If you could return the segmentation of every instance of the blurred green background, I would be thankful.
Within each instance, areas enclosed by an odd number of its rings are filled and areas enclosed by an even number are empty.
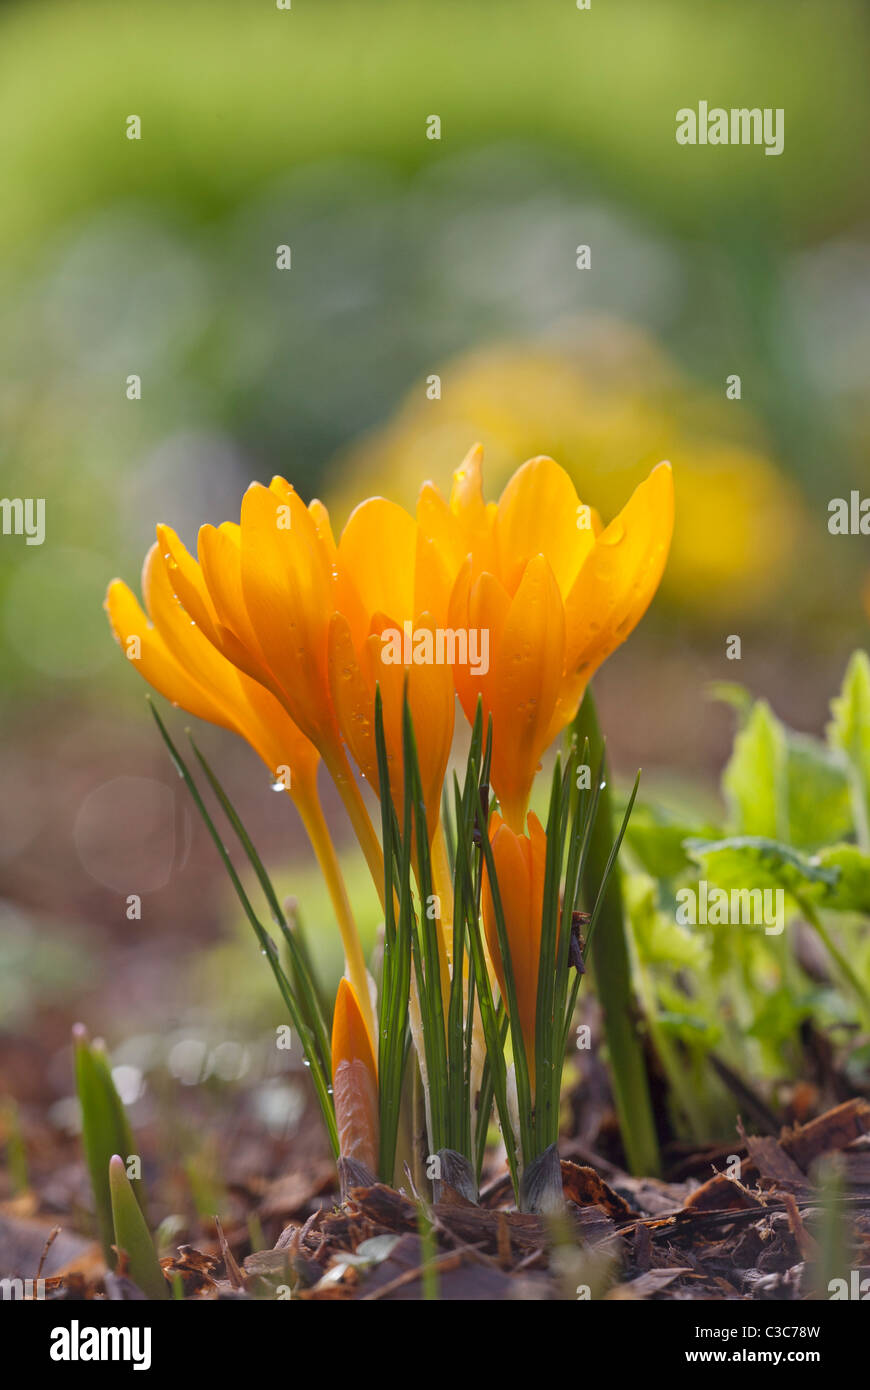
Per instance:
[[[870,482],[870,315],[868,9],[858,1],[593,0],[588,12],[568,0],[295,2],[288,12],[265,0],[151,0],[143,5],[36,0],[0,6],[0,473],[3,496],[46,498],[45,545],[0,537],[0,645],[2,717],[0,983],[6,1024],[52,1048],[70,1000],[108,1022],[190,1007],[190,973],[173,971],[233,915],[212,850],[190,818],[143,706],[143,689],[112,643],[100,604],[115,573],[134,583],[157,519],[172,523],[192,545],[199,523],[235,517],[247,482],[279,472],[334,506],[337,527],[360,496],[384,490],[409,503],[424,476],[444,486],[474,440],[485,443],[492,496],[524,457],[551,452],[607,517],[658,458],[674,463],[679,511],[672,563],[653,613],[601,675],[599,697],[616,764],[709,790],[730,739],[729,715],[703,698],[710,679],[739,679],[765,695],[796,727],[818,730],[850,649],[866,641],[867,538],[828,535],[827,501]],[[316,919],[322,909],[289,803],[278,802],[249,752],[212,731],[203,736],[270,864]],[[785,150],[773,159],[759,147],[682,148],[675,143],[675,111],[705,98],[712,105],[784,108]],[[215,998],[215,972],[242,1011],[246,987],[231,944],[206,957],[203,998]],[[126,893],[143,895],[142,921],[125,918]],[[743,637],[742,663],[725,661],[728,635]],[[292,247],[292,270],[276,270],[276,247]],[[741,375],[742,399],[726,400],[728,374]],[[128,375],[141,376],[142,400],[125,398]],[[576,269],[577,245],[591,246],[591,269]],[[141,117],[141,140],[126,139],[127,116]],[[441,117],[441,140],[425,138],[431,114]],[[441,399],[426,398],[429,375],[441,376]]]

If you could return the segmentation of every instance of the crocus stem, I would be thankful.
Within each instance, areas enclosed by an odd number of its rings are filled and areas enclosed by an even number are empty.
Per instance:
[[[453,890],[445,837],[442,825],[439,820],[432,839],[431,848],[431,857],[432,871],[435,888],[440,900],[440,920],[448,927],[452,927],[453,915]]]
[[[660,1171],[660,1157],[642,1045],[637,1029],[619,869],[617,865],[609,878],[591,953],[592,970],[603,1012],[615,1105],[629,1168],[636,1175],[657,1175]],[[606,765],[602,765],[603,783],[582,882],[586,906],[596,901],[614,839],[612,802]],[[580,746],[588,737],[590,765],[596,769],[603,755],[603,741],[592,696],[587,690],[576,726]]]
[[[364,803],[359,787],[344,756],[327,755],[325,750],[322,755],[328,770],[337,788],[365,857],[382,906],[384,906],[384,864],[381,846]]]
[[[359,1004],[372,1038],[377,1038],[377,1030],[371,1003],[366,966],[361,944],[337,856],[319,799],[315,792],[314,796],[297,800],[297,806],[324,877],[337,920],[345,953],[347,973],[356,993]]]
[[[431,844],[431,862],[432,885],[438,901],[436,923],[438,941],[443,1007],[446,1020],[450,994],[450,962],[452,958],[452,917],[453,911],[452,884],[443,831],[439,823]]]

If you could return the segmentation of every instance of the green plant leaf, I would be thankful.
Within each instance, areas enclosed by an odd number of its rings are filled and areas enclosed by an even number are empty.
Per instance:
[[[819,890],[818,903],[823,908],[837,911],[854,912],[870,915],[870,855],[854,845],[841,843],[823,848],[815,858],[821,867],[828,870],[836,871],[837,876],[835,884],[826,884]]]
[[[853,796],[853,809],[858,842],[866,850],[870,850],[870,660],[864,651],[858,650],[851,657],[845,675],[840,695],[831,701],[832,720],[827,729],[829,744],[843,754],[848,764]]]
[[[330,1059],[322,1059],[301,1003],[281,965],[277,946],[258,918],[192,776],[187,766],[150,697],[146,697],[159,731],[175,768],[187,788],[217,850],[241,905],[268,962],[292,1021],[299,1036],[334,1155],[338,1158],[338,1139],[331,1090]]]
[[[115,1247],[127,1253],[129,1276],[150,1299],[160,1300],[170,1298],[170,1291],[158,1260],[150,1233],[126,1173],[123,1159],[117,1154],[110,1159],[108,1173]]]
[[[743,727],[749,718],[753,705],[753,697],[746,687],[737,682],[725,681],[712,681],[706,688],[706,693],[710,699],[729,705],[737,714],[739,727]]]
[[[787,745],[787,778],[788,842],[798,849],[813,850],[849,835],[854,827],[850,780],[840,761],[821,741],[786,729]]]
[[[709,824],[691,825],[679,820],[667,819],[657,807],[637,803],[626,833],[627,846],[646,873],[657,879],[675,878],[692,869],[692,862],[685,850],[685,840],[692,838],[717,838],[717,828]]]
[[[81,1110],[82,1142],[93,1194],[100,1239],[107,1264],[113,1265],[113,1224],[109,1186],[109,1161],[114,1154],[120,1154],[127,1160],[135,1151],[135,1145],[125,1111],[114,1084],[104,1048],[90,1040],[84,1025],[78,1024],[73,1029],[74,1064],[76,1087]],[[144,1206],[144,1191],[140,1180],[136,1180],[134,1192],[139,1205]]]
[[[736,735],[731,757],[723,774],[722,784],[735,832],[741,835],[761,836],[784,841],[788,833],[787,770],[787,742],[784,728],[765,701],[761,700],[754,704],[745,725]]]
[[[591,692],[587,690],[573,725],[578,746],[587,740],[592,758],[602,765],[600,804],[591,827],[588,856],[580,874],[585,901],[601,918],[593,957],[594,979],[605,1016],[605,1027],[615,1099],[622,1138],[630,1168],[634,1173],[657,1174],[662,1170],[637,1009],[633,990],[620,873],[613,874],[602,891],[612,864],[613,843],[613,809],[601,733]],[[587,948],[592,934],[587,932]]]
[[[633,874],[625,880],[625,898],[634,938],[640,959],[645,965],[667,965],[677,969],[702,967],[706,954],[706,945],[697,932],[690,932],[676,922],[674,915],[658,909],[655,901],[654,880]]]
[[[725,889],[782,888],[793,895],[806,890],[808,885],[817,884],[833,885],[837,879],[837,870],[823,866],[807,858],[789,846],[769,838],[758,836],[737,836],[718,841],[687,840],[684,847],[700,868],[700,876]]]

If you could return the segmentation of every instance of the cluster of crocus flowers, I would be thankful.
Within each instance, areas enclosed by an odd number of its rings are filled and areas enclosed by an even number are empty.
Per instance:
[[[238,522],[200,528],[195,558],[165,525],[144,562],[143,609],[127,586],[115,579],[105,604],[116,638],[145,679],[174,704],[245,737],[298,808],[326,877],[343,940],[352,990],[340,994],[335,1037],[360,1044],[356,1015],[369,1038],[378,1037],[365,962],[337,859],[318,800],[317,771],[321,760],[336,786],[383,900],[383,853],[352,766],[381,795],[376,737],[376,699],[380,693],[391,801],[403,813],[403,714],[406,697],[413,722],[439,918],[449,918],[449,874],[440,819],[441,793],[452,745],[456,696],[470,722],[480,704],[492,728],[491,783],[500,808],[490,830],[497,869],[505,874],[508,932],[523,1034],[533,1038],[544,831],[525,816],[541,755],[575,715],[590,677],[640,621],[656,590],[667,558],[674,518],[670,465],[659,464],[607,527],[579,499],[569,475],[550,458],[533,458],[516,472],[496,504],[483,500],[481,449],[474,448],[456,472],[448,501],[429,483],[421,490],[415,516],[385,498],[369,498],[352,513],[337,542],[322,503],[305,504],[284,478],[248,488]],[[503,965],[491,927],[491,899],[484,895],[484,915],[494,971],[504,993]],[[442,971],[450,971],[447,934],[442,937]],[[374,1057],[361,1059],[373,1075]]]

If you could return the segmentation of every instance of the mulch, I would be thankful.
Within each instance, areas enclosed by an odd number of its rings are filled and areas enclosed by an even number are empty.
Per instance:
[[[501,1173],[492,1177],[475,1204],[442,1181],[437,1202],[422,1202],[410,1181],[402,1192],[373,1181],[347,1185],[343,1202],[335,1193],[335,1170],[327,1162],[264,1185],[256,1200],[260,1219],[284,1224],[273,1248],[245,1255],[248,1227],[216,1228],[214,1241],[202,1249],[186,1244],[162,1264],[168,1276],[180,1278],[187,1297],[236,1299],[253,1297],[366,1301],[552,1299],[803,1300],[830,1296],[819,1286],[822,1244],[834,1210],[840,1212],[850,1248],[850,1267],[870,1276],[870,1102],[859,1098],[840,1104],[805,1124],[784,1128],[778,1136],[741,1134],[727,1169],[673,1183],[633,1177],[608,1165],[606,1175],[590,1164],[561,1160],[563,1209],[540,1214],[512,1211],[509,1183]],[[50,1239],[45,1223],[9,1202],[0,1213],[0,1269],[33,1278],[40,1263],[49,1299],[134,1298],[139,1294],[121,1268],[107,1277],[95,1245],[63,1230]],[[835,1154],[840,1179],[835,1192],[820,1187],[818,1159]]]

